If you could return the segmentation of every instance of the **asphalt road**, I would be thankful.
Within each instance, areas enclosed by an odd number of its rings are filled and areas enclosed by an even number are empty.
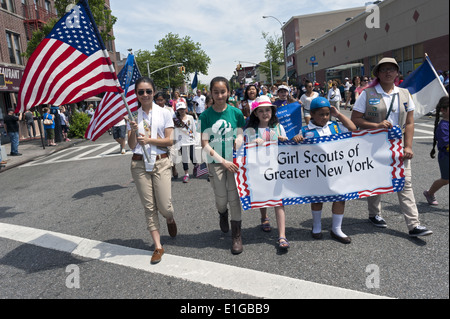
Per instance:
[[[330,238],[329,231],[331,224],[331,204],[324,204],[323,222],[324,240],[312,240],[310,233],[312,223],[309,205],[286,206],[286,234],[292,246],[287,254],[279,254],[276,247],[277,233],[274,212],[269,209],[273,229],[270,234],[260,231],[258,210],[243,213],[243,231],[244,253],[235,257],[230,252],[230,234],[221,234],[212,190],[206,178],[193,179],[186,185],[179,179],[172,182],[173,202],[179,235],[174,239],[169,238],[166,227],[162,221],[162,240],[167,254],[157,268],[147,265],[142,268],[109,262],[88,255],[71,253],[63,249],[57,250],[51,245],[29,243],[26,238],[11,240],[1,232],[1,225],[11,225],[74,236],[150,254],[154,247],[144,224],[143,210],[130,175],[130,154],[118,155],[119,148],[108,134],[94,143],[88,142],[40,160],[5,172],[0,175],[1,192],[0,207],[0,298],[74,298],[227,299],[261,298],[258,293],[250,293],[252,284],[262,282],[262,291],[278,280],[295,280],[292,285],[319,284],[297,296],[317,298],[322,296],[341,298],[349,291],[375,296],[406,299],[434,298],[441,299],[449,298],[449,191],[447,186],[438,193],[439,206],[432,207],[427,204],[421,192],[440,176],[437,161],[430,159],[432,119],[419,119],[414,143],[413,182],[421,223],[433,231],[434,235],[418,239],[410,238],[395,194],[382,196],[383,215],[389,225],[387,229],[376,229],[367,221],[367,204],[365,200],[347,202],[343,229],[352,239],[351,245],[343,245]],[[79,268],[79,286],[68,288],[67,282],[74,264]],[[196,265],[210,270],[200,280],[197,274],[190,276],[182,267],[195,269]],[[370,280],[375,270],[379,275],[379,285]],[[239,278],[247,271],[253,277],[247,281]],[[223,272],[229,272],[233,278],[221,278]],[[239,281],[228,288],[227,283],[234,280]],[[277,295],[268,290],[266,298]],[[288,283],[283,290],[291,291]],[[215,284],[223,279],[225,285]],[[39,242],[47,242],[44,235]]]

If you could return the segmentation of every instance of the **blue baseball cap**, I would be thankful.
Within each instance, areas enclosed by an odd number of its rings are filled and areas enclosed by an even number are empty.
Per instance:
[[[310,109],[312,112],[312,110],[321,108],[326,107],[331,108],[331,106],[329,102],[326,98],[322,97],[318,97],[314,99],[313,99],[310,105]]]

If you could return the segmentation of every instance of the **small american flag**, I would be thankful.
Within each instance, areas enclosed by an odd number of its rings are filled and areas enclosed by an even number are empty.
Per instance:
[[[86,0],[81,0],[65,16],[58,21],[52,30],[38,46],[29,59],[21,82],[16,112],[23,112],[35,106],[43,104],[61,105],[75,103],[104,92],[123,92],[119,84],[111,61],[99,33],[88,4]]]
[[[208,173],[208,168],[206,163],[202,163],[202,165],[201,163],[197,170],[196,177],[199,177],[204,175]]]
[[[86,138],[94,141],[100,137],[110,128],[122,120],[127,113],[127,110],[120,94],[116,93],[108,92],[103,98],[96,110],[85,133]],[[118,78],[122,88],[125,92],[126,99],[132,113],[138,109],[137,97],[135,93],[135,81],[142,76],[135,61],[134,55],[129,54],[126,64],[118,75]]]

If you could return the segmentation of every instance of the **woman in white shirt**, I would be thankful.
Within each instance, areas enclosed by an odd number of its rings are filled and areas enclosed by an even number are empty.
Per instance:
[[[328,99],[331,105],[336,107],[339,111],[340,109],[340,103],[342,99],[340,92],[340,91],[337,86],[338,86],[338,82],[334,81],[332,83],[332,88],[329,90],[328,95]]]
[[[131,172],[142,203],[144,207],[147,226],[155,245],[155,249],[151,259],[152,264],[159,263],[164,252],[160,239],[158,210],[167,221],[168,230],[171,237],[175,237],[177,233],[177,227],[173,215],[174,211],[171,198],[171,168],[172,164],[169,158],[167,147],[173,145],[173,122],[171,113],[153,102],[155,87],[154,83],[150,78],[142,77],[136,81],[135,89],[138,100],[139,107],[135,121],[130,121],[128,127],[128,143],[133,152],[131,167]],[[145,156],[144,147],[149,158]]]
[[[199,164],[195,163],[194,155],[196,140],[195,138],[196,134],[196,127],[194,119],[192,116],[187,114],[187,105],[183,102],[178,102],[176,105],[176,115],[173,119],[175,127],[175,132],[176,148],[181,150],[182,160],[183,164],[183,168],[185,172],[185,176],[183,178],[183,183],[188,183],[190,178],[189,177],[188,167],[189,157],[192,162],[194,166],[194,177]]]
[[[313,84],[311,81],[307,80],[306,79],[305,84],[306,92],[301,96],[300,101],[302,105],[304,117],[306,125],[308,125],[311,119],[310,108],[311,101],[316,98],[320,96],[317,92],[313,91]]]

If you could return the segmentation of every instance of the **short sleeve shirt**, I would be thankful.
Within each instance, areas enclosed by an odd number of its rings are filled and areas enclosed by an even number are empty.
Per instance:
[[[200,131],[209,135],[209,143],[211,147],[227,161],[233,161],[233,153],[234,141],[236,138],[236,129],[245,127],[245,118],[240,110],[228,104],[226,110],[222,112],[217,112],[211,107],[207,109],[200,115],[199,119]],[[208,159],[211,164],[215,162],[210,158],[208,153]]]

